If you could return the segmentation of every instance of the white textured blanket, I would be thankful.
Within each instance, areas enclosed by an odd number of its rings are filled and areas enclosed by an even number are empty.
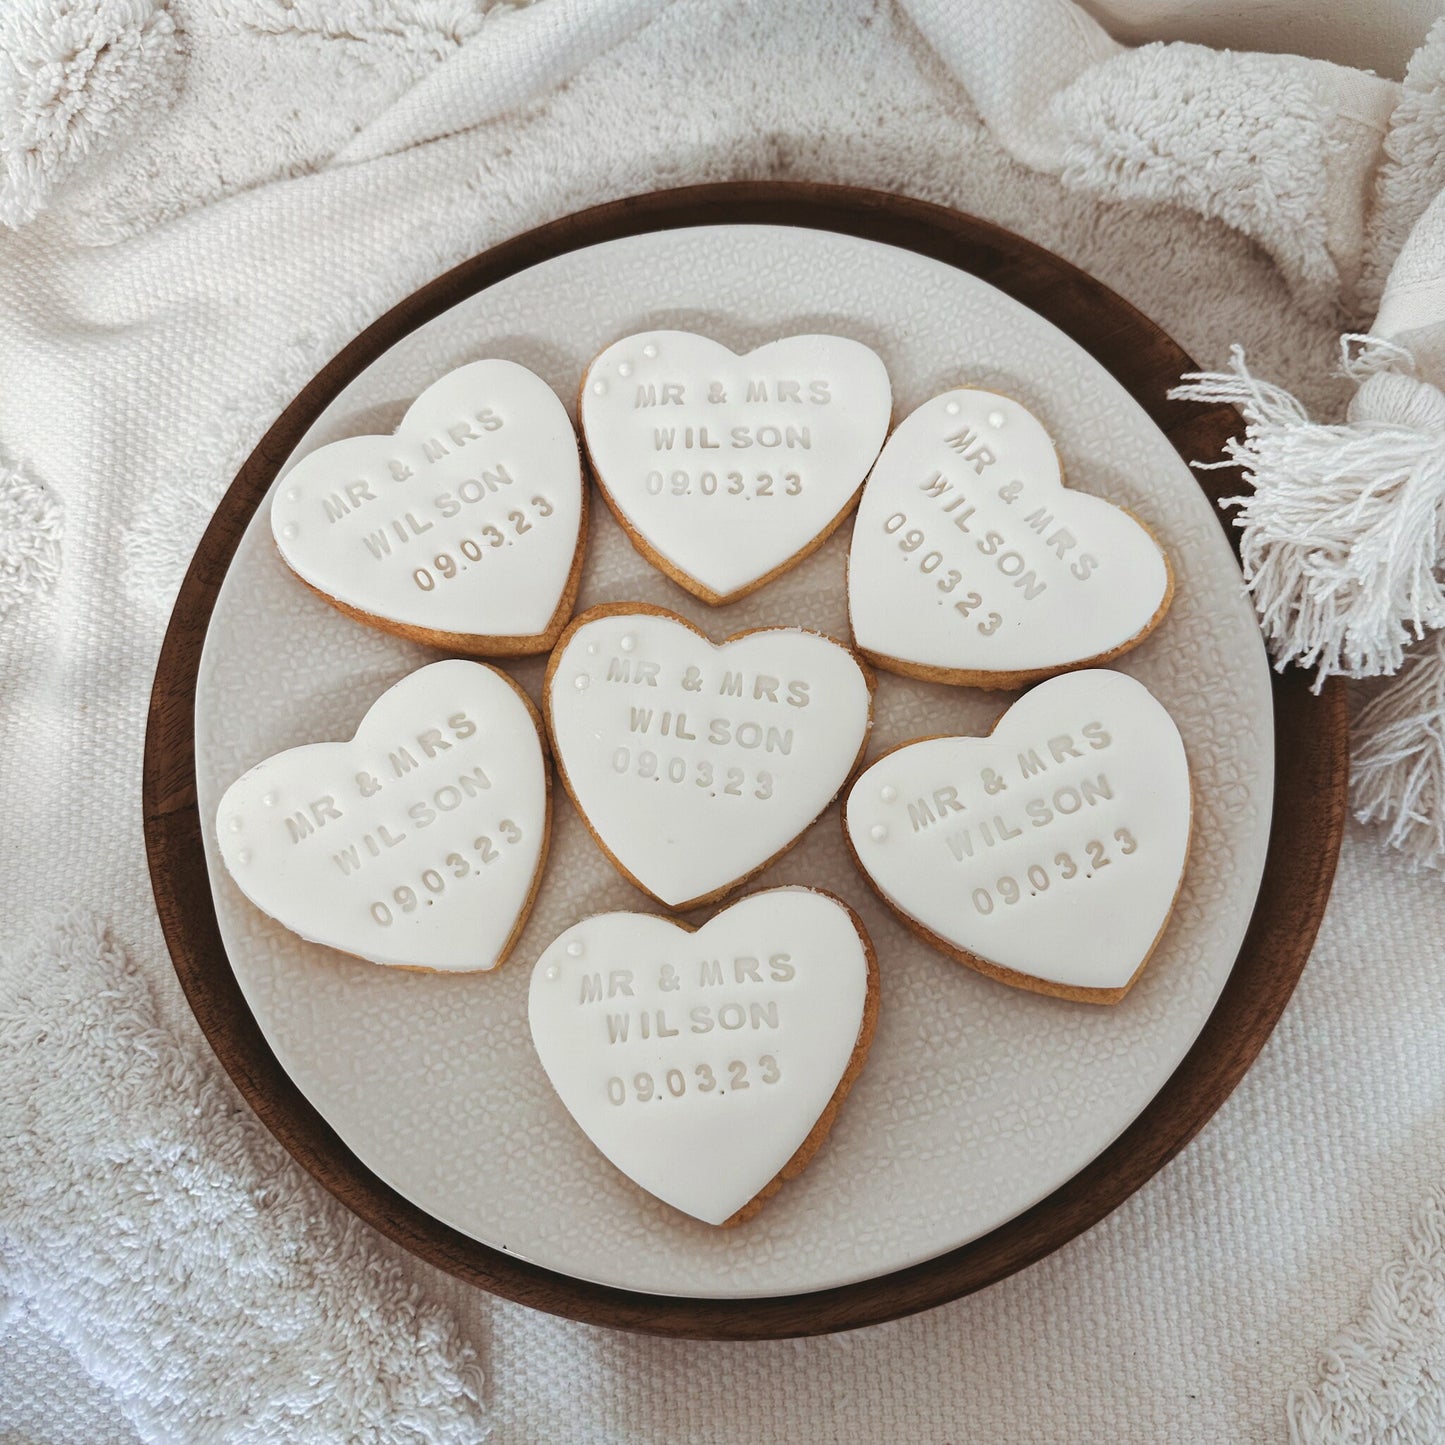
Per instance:
[[[543,0],[527,11],[455,0],[18,0],[0,16],[0,233],[0,892],[8,907],[0,977],[0,1294],[0,1439],[35,1441],[509,1440],[1179,1440],[1427,1441],[1445,1437],[1445,1067],[1437,994],[1445,915],[1439,876],[1412,875],[1355,828],[1317,951],[1281,1027],[1235,1096],[1190,1150],[1101,1226],[1024,1275],[930,1315],[837,1339],[743,1347],[647,1341],[552,1320],[483,1296],[413,1261],[349,1220],[264,1135],[210,1058],[174,982],[150,900],[138,819],[140,754],[151,673],[176,585],[210,511],[245,453],[298,386],[368,320],[444,267],[528,226],[614,196],[713,178],[793,176],[890,188],[985,215],[1063,253],[1136,303],[1208,367],[1242,342],[1253,365],[1327,416],[1343,407],[1333,300],[1372,285],[1370,240],[1325,203],[1369,158],[1398,94],[1392,84],[1250,59],[1256,136],[1289,158],[1252,192],[1287,202],[1282,226],[1217,205],[1187,166],[1126,196],[1076,150],[1061,170],[1042,97],[1116,51],[1083,15],[1060,1],[713,5],[706,0]],[[1166,108],[1200,76],[1171,52],[1157,70],[1132,57],[1132,82]],[[1007,88],[984,54],[1024,53],[1030,84]],[[1089,82],[1075,94],[1083,116],[1108,119],[1118,95]],[[1288,97],[1294,128],[1273,123],[1268,96]]]

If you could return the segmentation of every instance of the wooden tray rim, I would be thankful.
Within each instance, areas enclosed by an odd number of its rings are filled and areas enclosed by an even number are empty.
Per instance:
[[[804,1294],[730,1300],[679,1298],[636,1293],[551,1272],[453,1230],[389,1188],[359,1162],[281,1068],[241,993],[220,938],[205,862],[195,780],[194,705],[200,657],[215,600],[242,534],[273,478],[317,416],[368,365],[406,335],[472,294],[550,257],[604,241],[650,231],[722,224],[795,225],[852,235],[913,250],[979,276],[1053,322],[1116,376],[1187,460],[1215,456],[1244,423],[1232,408],[1167,401],[1166,387],[1195,364],[1166,334],[1123,299],[1063,259],[992,224],[939,206],[882,192],[803,182],[726,182],[629,197],[575,213],[492,247],[431,281],[379,318],[322,368],[267,431],[222,497],[181,586],[158,660],[148,719],[143,770],[143,821],[153,891],[173,965],[199,1025],[244,1098],[295,1159],[348,1208],[410,1252],[470,1283],[534,1308],[613,1328],[699,1339],[771,1339],[840,1331],[897,1318],[970,1294],[1034,1263],[1092,1226],[1142,1186],[1194,1137],[1237,1085],[1267,1040],[1305,966],[1328,899],[1347,812],[1348,722],[1345,689],[1336,678],[1316,697],[1295,669],[1274,676],[1276,779],[1271,839],[1256,908],[1230,978],[1194,1046],[1149,1105],[1107,1149],[1044,1200],[989,1233],[930,1261],[842,1287]],[[1241,484],[1206,471],[1199,482],[1213,502]],[[1290,841],[1303,836],[1317,845],[1303,856]]]

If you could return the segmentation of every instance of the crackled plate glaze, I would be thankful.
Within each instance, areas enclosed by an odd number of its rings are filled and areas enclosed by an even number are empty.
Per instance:
[[[649,906],[605,861],[572,806],[559,797],[551,856],[533,915],[510,961],[491,976],[424,976],[367,965],[304,942],[251,906],[228,878],[208,833],[208,860],[221,933],[244,995],[283,1067],[361,1161],[405,1197],[464,1234],[566,1275],[656,1294],[719,1298],[801,1293],[877,1277],[973,1240],[1048,1195],[1106,1147],[1141,1112],[1190,1047],[1224,986],[1251,914],[1267,849],[1273,774],[1270,680],[1262,643],[1222,529],[1178,454],[1115,380],[1055,327],[976,278],[904,249],[808,229],[735,226],[653,233],[577,250],[522,272],[464,302],[401,341],[335,400],[294,454],[351,433],[389,431],[430,380],[469,359],[500,355],[532,368],[572,407],[586,363],[617,337],[659,326],[700,331],[740,353],[782,335],[819,331],[858,338],[884,356],[900,416],[944,389],[966,383],[1015,396],[1043,420],[1057,441],[1071,484],[1128,508],[1162,541],[1177,572],[1178,594],[1160,630],[1119,663],[1168,707],[1185,739],[1195,784],[1196,837],[1172,923],[1142,979],[1118,1007],[1103,1010],[1015,992],[947,961],[895,922],[849,863],[835,807],[755,885],[808,884],[838,892],[863,915],[879,955],[882,1011],[870,1060],[819,1158],[747,1227],[717,1232],[644,1195],[586,1142],[552,1090],[528,1038],[527,995],[532,962],[559,933],[591,913]],[[261,758],[307,741],[349,736],[375,696],[435,653],[351,623],[290,577],[271,544],[263,505],[240,546],[213,614],[197,690],[197,771],[201,817],[211,818],[224,787]],[[851,523],[794,571],[720,613],[691,598],[641,559],[605,508],[596,507],[578,608],[620,599],[657,603],[727,633],[786,622],[848,637],[844,565]],[[870,757],[911,736],[986,731],[1012,697],[883,677],[879,679]],[[545,658],[505,666],[538,700]]]

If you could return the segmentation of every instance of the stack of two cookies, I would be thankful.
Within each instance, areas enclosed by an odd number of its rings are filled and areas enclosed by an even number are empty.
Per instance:
[[[586,533],[587,492],[566,411],[544,382],[509,361],[478,361],[443,378],[414,403],[394,437],[354,437],[309,454],[279,484],[271,518],[281,554],[301,579],[351,616],[448,650],[501,658],[551,650],[542,703],[560,776],[602,849],[624,875],[671,910],[697,909],[734,891],[796,841],[846,785],[866,753],[877,667],[942,682],[1011,688],[1105,661],[1144,637],[1163,615],[1172,585],[1165,558],[1140,524],[1100,500],[1064,490],[1048,436],[1024,407],[991,393],[955,390],[922,405],[887,440],[892,394],[881,360],[861,344],[833,337],[794,337],[740,357],[698,336],[654,331],[609,346],[582,378],[580,417],[600,491],[639,551],[694,595],[718,605],[752,592],[817,548],[861,499],[849,561],[849,602],[858,649],[801,628],[765,628],[715,643],[675,614],[639,604],[611,603],[572,619]],[[692,931],[651,914],[584,918],[536,960],[529,1011],[538,1054],[561,1099],[604,1154],[650,1191],[712,1224],[744,1219],[816,1150],[867,1054],[878,1004],[877,960],[859,919],[840,899],[806,888],[754,893]],[[850,847],[871,884],[904,921],[951,955],[1012,984],[1099,1002],[1122,997],[1162,932],[1183,868],[1189,830],[1188,772],[1173,722],[1137,682],[1093,666],[1034,688],[987,738],[916,739],[881,756],[854,781],[843,810]],[[542,874],[550,822],[549,776],[534,708],[499,668],[453,660],[424,667],[382,695],[349,743],[314,744],[263,762],[228,790],[217,820],[226,865],[251,900],[306,937],[384,964],[456,971],[494,968],[516,942]]]

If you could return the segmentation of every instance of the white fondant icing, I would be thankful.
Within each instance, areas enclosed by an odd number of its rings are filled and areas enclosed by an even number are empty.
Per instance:
[[[217,837],[227,869],[250,901],[304,938],[377,963],[452,971],[488,970],[499,961],[526,907],[541,863],[549,809],[544,756],[534,716],[516,687],[501,673],[483,664],[451,659],[425,666],[394,685],[372,705],[351,741],[315,743],[285,751],[260,763],[227,788],[216,813]]]
[[[363,612],[405,626],[479,637],[523,637],[544,633],[559,605],[577,552],[583,499],[577,440],[563,405],[544,381],[517,363],[491,358],[469,363],[440,378],[414,401],[393,436],[356,436],[330,443],[303,457],[283,478],[272,505],[272,530],[286,564],[317,589]]]
[[[748,876],[802,833],[834,798],[860,756],[871,722],[871,693],[867,676],[851,651],[830,637],[796,628],[766,629],[717,645],[678,618],[639,611],[581,617],[561,640],[549,668],[546,703],[559,766],[580,811],[619,866],[662,903],[683,908]]]
[[[1010,397],[962,388],[937,396],[916,409],[890,436],[863,491],[854,526],[848,569],[849,606],[857,644],[867,652],[920,665],[967,672],[1059,670],[1105,656],[1132,641],[1149,625],[1169,591],[1169,571],[1163,554],[1148,532],[1125,512],[1100,498],[1064,487],[1054,446],[1038,418]]]
[[[709,1224],[721,1224],[756,1196],[787,1164],[832,1098],[849,1064],[863,1026],[869,979],[865,942],[847,909],[827,895],[800,888],[781,888],[744,897],[693,933],[656,915],[607,913],[586,919],[560,935],[539,959],[530,980],[529,1017],[534,1044],[549,1079],[578,1125],[616,1167],[663,1201]]]
[[[681,331],[657,331],[628,336],[609,347],[590,364],[581,393],[580,421],[595,473],[609,500],[631,526],[669,565],[699,584],[698,594],[710,601],[725,600],[780,569],[830,527],[849,505],[886,437],[892,407],[890,382],[880,357],[862,343],[836,336],[794,336],[737,355],[711,339]]]
[[[895,906],[945,941],[988,962],[1059,985],[1110,990],[1126,985],[1154,945],[1170,913],[1187,856],[1191,817],[1190,777],[1182,741],[1171,716],[1143,685],[1123,673],[1088,669],[1045,682],[1016,701],[987,738],[949,737],[912,742],[880,758],[858,777],[844,804],[845,827],[857,857],[877,887]]]

